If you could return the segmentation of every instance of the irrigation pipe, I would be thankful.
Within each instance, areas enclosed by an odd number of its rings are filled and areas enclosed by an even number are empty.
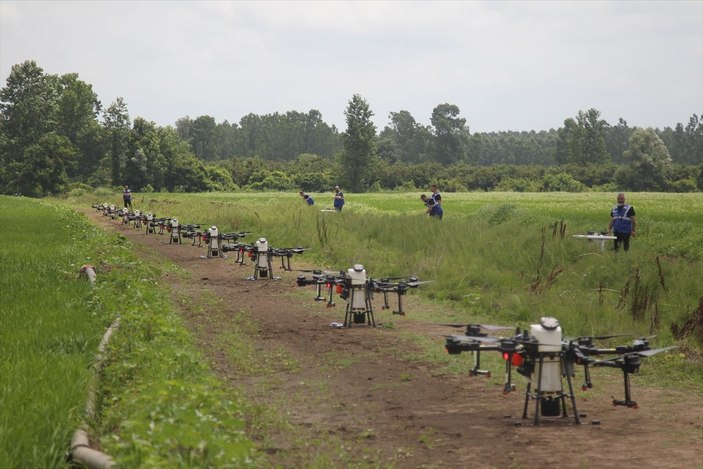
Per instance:
[[[90,469],[107,469],[115,466],[115,461],[108,455],[90,447],[90,443],[87,432],[84,428],[79,428],[74,433],[67,456],[67,460],[76,462],[85,466]],[[118,316],[106,331],[98,347],[98,353],[97,358],[93,366],[94,375],[85,408],[86,416],[93,421],[96,414],[95,404],[97,391],[97,387],[104,360],[104,353],[112,333],[119,327],[120,317]],[[84,422],[84,427],[87,426]]]

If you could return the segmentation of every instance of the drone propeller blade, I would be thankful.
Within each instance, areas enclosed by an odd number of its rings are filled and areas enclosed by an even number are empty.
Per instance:
[[[429,283],[433,283],[436,281],[432,280],[423,281],[419,281],[415,280],[417,281],[401,282],[399,283],[404,283],[409,286],[412,287],[416,287],[420,285]]]
[[[373,281],[380,283],[389,283],[393,280],[399,280],[406,279],[409,277],[405,276],[399,276],[395,277],[384,277],[368,279],[373,282],[375,282]]]
[[[294,271],[301,272],[317,274],[322,274],[335,275],[339,274],[339,271],[324,270],[318,269],[297,269]]]
[[[645,350],[647,351],[635,352],[641,356],[647,357],[651,356],[670,350],[674,349],[679,347],[674,345],[675,346],[670,346],[657,349]]]
[[[603,335],[599,336],[581,337],[578,339],[590,339],[588,338],[595,340],[605,340],[613,338],[630,336],[633,334],[622,333],[624,334],[619,334]]]
[[[625,354],[615,357],[603,360],[595,361],[591,363],[596,366],[615,366],[622,365],[624,359],[629,356],[637,355],[643,357],[648,357],[664,352],[677,348],[679,347],[675,345],[661,348],[639,351],[626,352]]]
[[[482,329],[490,331],[507,330],[512,330],[515,328],[511,326],[485,325],[483,324],[461,323],[446,323],[444,324],[437,324],[438,326],[442,326],[460,328],[465,328],[468,326],[477,326]]]
[[[474,336],[460,335],[446,335],[443,337],[452,338],[458,341],[471,341],[475,342],[494,343],[501,341],[499,338],[491,337]]]
[[[515,327],[509,326],[487,325],[480,325],[483,329],[488,330],[513,330],[514,328]]]

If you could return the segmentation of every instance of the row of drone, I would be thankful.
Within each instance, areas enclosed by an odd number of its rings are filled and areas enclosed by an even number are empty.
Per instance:
[[[276,280],[281,278],[273,274],[273,258],[281,258],[281,270],[292,271],[290,260],[295,254],[301,254],[308,249],[303,247],[277,248],[270,246],[267,239],[263,237],[250,244],[238,241],[250,233],[246,232],[223,233],[215,225],[201,231],[202,224],[185,224],[172,217],[158,217],[152,213],[144,213],[104,203],[92,206],[104,215],[114,220],[121,220],[124,225],[131,224],[136,229],[144,229],[145,234],[169,235],[169,244],[182,244],[184,239],[192,239],[192,245],[197,247],[206,246],[208,258],[224,257],[227,252],[236,252],[235,264],[246,265],[247,256],[254,265],[254,274],[247,279],[254,280],[265,278]],[[390,294],[396,293],[398,300],[398,308],[392,314],[405,315],[403,308],[403,297],[410,288],[416,288],[422,284],[416,277],[370,278],[362,265],[357,264],[345,271],[308,270],[309,278],[303,275],[298,276],[296,280],[298,286],[315,285],[317,290],[315,301],[327,301],[327,308],[336,306],[334,299],[335,292],[347,303],[343,327],[350,327],[354,324],[364,324],[376,327],[372,301],[375,293],[382,295],[383,301],[382,310],[391,309],[388,298]],[[323,295],[323,288],[327,293]]]
[[[631,375],[638,372],[643,359],[670,350],[676,347],[651,348],[650,337],[639,338],[626,344],[609,347],[596,346],[596,342],[629,335],[617,334],[572,338],[564,337],[558,319],[544,316],[539,322],[522,331],[518,329],[503,338],[489,335],[498,331],[514,330],[513,326],[503,326],[472,324],[442,324],[441,326],[465,328],[464,334],[445,335],[444,349],[450,354],[457,355],[467,351],[474,356],[474,365],[469,376],[490,376],[490,371],[481,369],[481,353],[486,352],[498,352],[505,361],[505,380],[502,391],[507,394],[517,389],[513,381],[513,369],[527,380],[524,403],[521,421],[531,420],[536,426],[541,418],[553,421],[563,418],[580,425],[583,415],[578,413],[573,382],[577,366],[582,366],[584,375],[583,391],[592,388],[591,369],[602,367],[619,369],[623,373],[624,399],[613,399],[613,405],[637,408],[637,403],[631,399]],[[233,251],[237,253],[236,263],[245,264],[245,257],[250,257],[254,265],[254,275],[248,279],[266,278],[275,279],[272,270],[272,258],[280,257],[282,270],[291,271],[290,258],[295,254],[302,254],[307,248],[272,248],[264,237],[251,244],[237,242],[249,233],[221,233],[215,225],[202,232],[199,224],[182,224],[175,218],[158,218],[152,213],[143,214],[102,204],[93,207],[114,219],[120,219],[126,224],[133,224],[136,230],[144,226],[145,234],[169,234],[169,243],[182,243],[182,238],[191,238],[194,246],[206,245],[208,258],[223,257],[224,252]],[[295,279],[298,286],[314,285],[316,289],[315,301],[326,301],[328,307],[336,306],[333,299],[336,292],[346,303],[345,318],[342,327],[361,325],[376,326],[372,302],[375,294],[381,294],[383,299],[382,309],[390,309],[387,295],[395,293],[398,299],[398,308],[393,314],[405,315],[403,308],[403,297],[409,290],[423,284],[417,277],[391,277],[376,279],[369,277],[360,263],[345,271],[307,270],[309,276],[300,275]],[[530,401],[534,401],[533,416],[529,417]]]

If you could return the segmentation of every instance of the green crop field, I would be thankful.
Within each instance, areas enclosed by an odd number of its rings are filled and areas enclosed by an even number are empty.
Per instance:
[[[92,435],[112,435],[105,444],[116,459],[130,467],[220,467],[230,463],[241,467],[248,457],[250,446],[243,434],[243,423],[232,416],[238,406],[222,391],[183,328],[154,281],[157,272],[134,259],[123,239],[107,236],[74,211],[53,204],[31,199],[0,196],[0,218],[6,235],[0,250],[0,404],[0,468],[54,468],[67,466],[65,458],[73,432],[85,423]],[[119,329],[112,335],[110,356],[97,397],[98,402],[112,402],[100,420],[89,419],[84,410],[93,377],[92,367],[102,335],[117,316],[123,318]],[[99,278],[94,288],[78,275],[82,264],[95,264]],[[130,436],[122,440],[114,431],[114,427],[131,428]],[[207,442],[193,441],[192,433],[207,435]],[[159,438],[146,437],[157,425]],[[149,415],[149,422],[133,418],[139,415]],[[177,412],[178,424],[171,423]]]
[[[311,248],[293,262],[310,267],[343,269],[362,262],[372,277],[413,274],[433,282],[413,291],[426,307],[406,319],[414,321],[488,322],[525,327],[544,315],[558,317],[567,336],[629,332],[639,335],[657,335],[657,346],[678,344],[679,350],[650,359],[640,378],[652,384],[700,391],[703,375],[700,329],[683,327],[700,319],[699,303],[703,294],[703,194],[627,194],[638,213],[638,233],[628,254],[571,236],[605,229],[615,194],[444,193],[445,220],[439,221],[424,216],[418,193],[348,194],[343,213],[320,211],[331,206],[332,194],[313,194],[318,205],[308,208],[296,193],[135,194],[134,208],[163,217],[178,217],[181,223],[215,224],[223,231],[249,231],[248,242],[264,235],[274,247],[299,246]],[[0,333],[0,467],[61,467],[70,436],[84,418],[83,407],[91,378],[91,366],[101,334],[117,315],[123,320],[112,340],[98,398],[104,413],[88,426],[109,453],[128,466],[211,467],[233,462],[240,467],[251,463],[251,449],[238,416],[236,397],[213,377],[157,281],[161,271],[174,266],[146,265],[132,255],[127,240],[100,232],[71,208],[119,202],[120,192],[101,190],[93,194],[43,201],[1,196],[0,213],[7,234],[0,256],[3,302]],[[100,281],[95,289],[76,277],[83,262],[97,264]],[[419,341],[426,351],[422,359],[435,360],[441,351],[435,342]]]
[[[485,322],[526,327],[543,316],[558,317],[567,335],[598,335],[624,331],[641,336],[657,335],[657,347],[677,343],[679,351],[652,361],[643,376],[658,384],[670,383],[695,388],[703,383],[703,331],[695,330],[676,338],[671,331],[700,320],[700,303],[703,292],[703,194],[631,193],[627,197],[638,213],[637,237],[632,239],[629,253],[614,253],[611,246],[572,237],[576,234],[606,230],[615,195],[611,193],[444,193],[445,217],[440,221],[425,216],[419,193],[389,193],[347,194],[345,209],[340,213],[320,211],[332,206],[332,194],[313,194],[317,205],[307,207],[296,193],[216,193],[210,194],[137,194],[135,207],[164,217],[177,216],[182,223],[216,224],[221,230],[250,231],[250,241],[264,235],[273,247],[300,246],[311,248],[303,257],[306,266],[338,270],[361,262],[372,277],[408,275],[435,282],[412,293],[449,306],[451,316],[437,317],[422,311],[417,315],[428,321]],[[81,199],[81,204],[118,203],[119,193],[104,193]]]
[[[273,246],[300,246],[312,248],[305,255],[305,261],[323,268],[344,268],[362,262],[371,276],[413,274],[436,283],[417,292],[429,299],[452,302],[458,314],[468,318],[522,324],[548,314],[559,318],[571,334],[602,333],[616,329],[646,334],[656,333],[664,344],[672,341],[671,326],[683,324],[696,310],[703,292],[703,194],[631,193],[627,199],[637,210],[638,228],[629,253],[614,253],[608,243],[602,251],[598,243],[577,239],[571,235],[606,229],[615,193],[444,193],[444,219],[440,222],[424,215],[419,193],[346,194],[347,203],[342,213],[320,211],[332,205],[332,194],[313,194],[318,204],[308,208],[296,193],[136,194],[135,208],[164,217],[178,217],[181,223],[217,224],[221,231],[236,230],[250,231],[252,240],[264,235]],[[68,201],[85,205],[119,202],[119,193],[103,192]],[[683,341],[693,351],[700,346],[690,337]]]

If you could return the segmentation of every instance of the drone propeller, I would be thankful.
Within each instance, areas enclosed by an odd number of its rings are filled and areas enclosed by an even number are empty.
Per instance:
[[[478,336],[456,335],[443,335],[443,337],[457,341],[467,342],[475,342],[494,343],[498,342],[502,339],[498,338],[485,336]]]
[[[632,336],[632,334],[610,334],[612,335],[590,336],[583,336],[572,339],[570,338],[565,339],[565,341],[570,342],[577,342],[589,340],[607,340],[613,338],[621,337]]]
[[[460,328],[465,328],[468,326],[477,326],[485,330],[489,331],[508,330],[513,330],[514,328],[510,326],[487,325],[481,324],[474,324],[468,323],[470,324],[462,323],[464,324],[456,323],[451,324],[437,324],[440,326]]]
[[[675,346],[670,346],[656,349],[646,350],[647,351],[635,352],[641,356],[645,357],[649,357],[666,351],[678,348],[678,346],[673,345]]]
[[[674,345],[656,349],[651,349],[639,351],[629,351],[619,356],[601,360],[594,361],[590,363],[595,366],[612,366],[616,367],[621,365],[628,357],[640,356],[641,357],[648,357],[664,352],[674,349],[678,348],[678,346]]]
[[[341,272],[339,271],[324,270],[318,269],[296,269],[297,272],[303,272],[305,273],[320,274],[337,275]]]

